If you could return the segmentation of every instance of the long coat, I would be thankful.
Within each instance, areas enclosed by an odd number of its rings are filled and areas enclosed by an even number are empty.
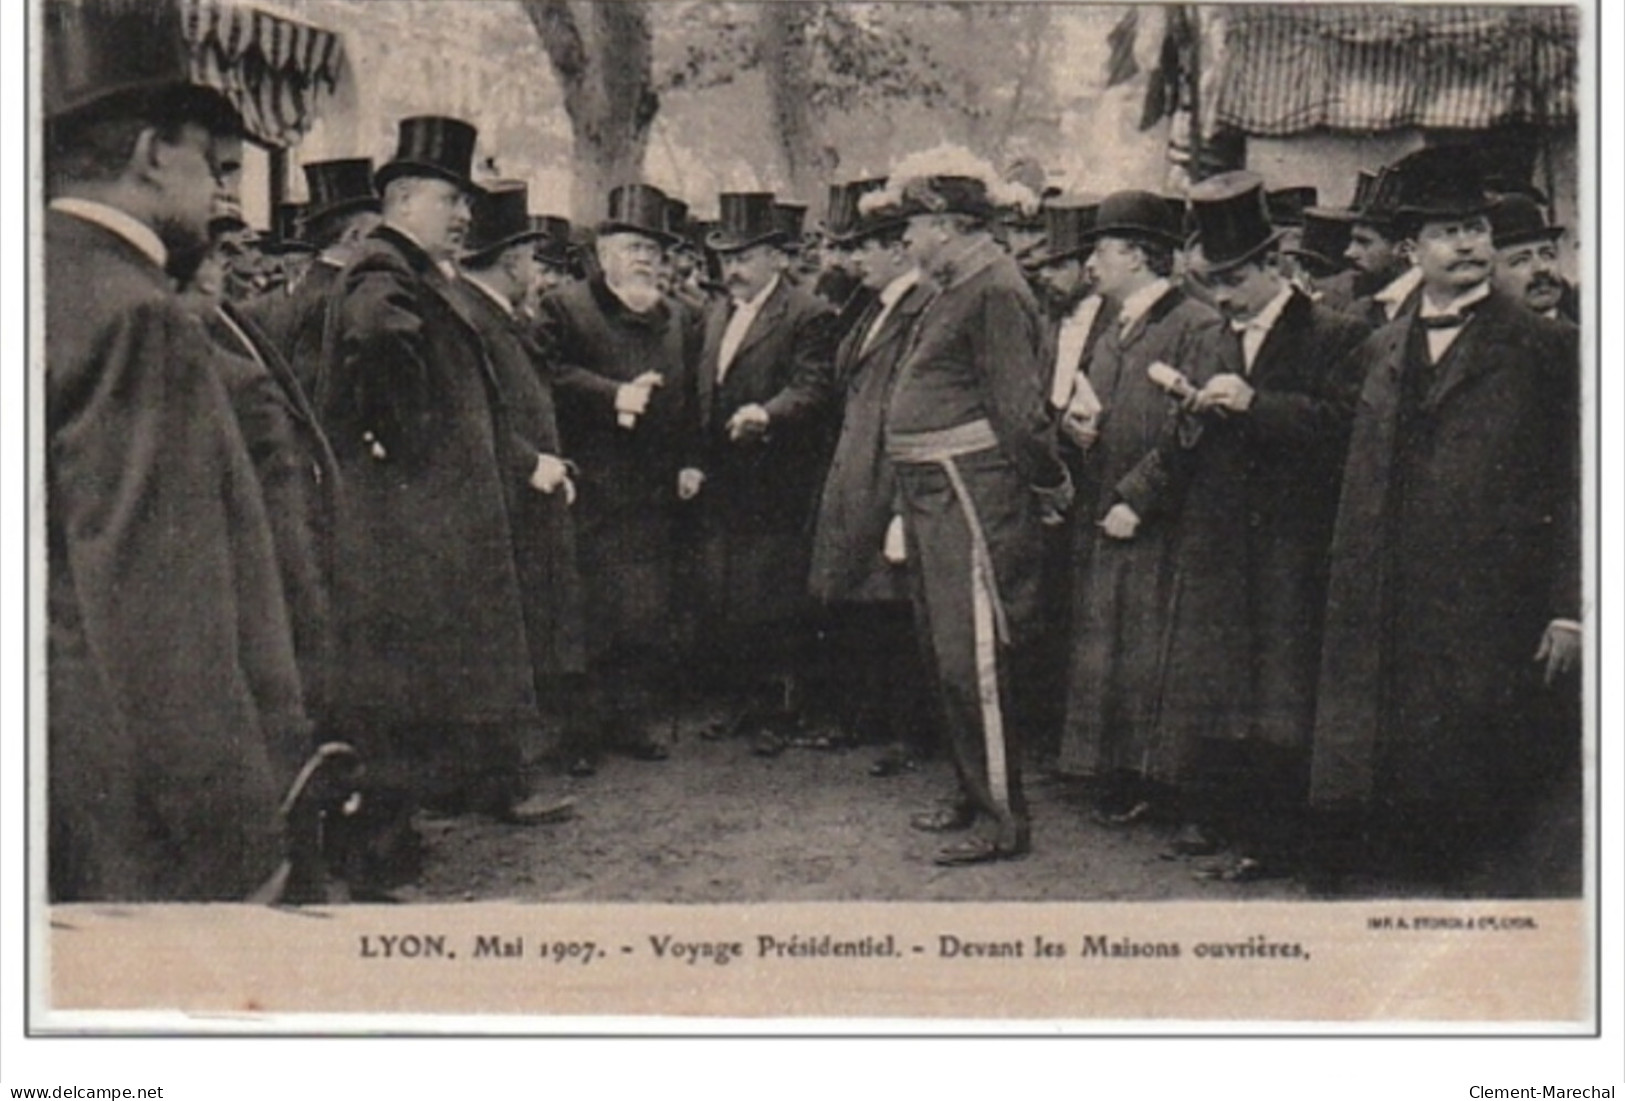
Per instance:
[[[316,389],[318,405],[345,479],[346,507],[340,522],[335,580],[340,682],[336,703],[353,720],[373,726],[529,723],[535,719],[535,697],[494,406],[499,387],[479,334],[451,296],[449,282],[422,248],[386,225],[372,232],[338,284],[328,351]]]
[[[1064,771],[1085,775],[1127,770],[1164,780],[1172,763],[1153,756],[1158,681],[1163,662],[1177,525],[1183,498],[1182,465],[1169,465],[1160,446],[1177,427],[1177,405],[1146,378],[1149,365],[1161,361],[1181,370],[1198,386],[1219,368],[1224,325],[1216,311],[1173,287],[1125,330],[1111,326],[1093,347],[1088,378],[1103,406],[1097,439],[1086,458],[1087,482],[1094,487],[1092,515],[1079,515],[1079,574],[1075,581],[1067,709],[1059,763]],[[1117,503],[1126,503],[1141,519],[1136,535],[1127,541],[1107,538],[1097,524]]]
[[[216,357],[263,493],[287,604],[308,714],[318,721],[325,715],[333,660],[330,597],[333,531],[340,505],[337,461],[307,397],[285,359],[262,330],[228,301],[223,301],[205,317],[205,328],[223,354]]]
[[[282,852],[276,802],[308,738],[286,611],[260,488],[202,327],[175,299],[160,268],[112,231],[54,210],[45,222],[50,888],[55,900],[226,900],[242,898],[274,870]]]
[[[1239,335],[1221,343],[1220,371],[1246,376],[1255,396],[1245,414],[1184,414],[1186,431],[1172,437],[1181,452],[1171,460],[1190,464],[1174,559],[1168,643],[1157,722],[1158,757],[1181,764],[1173,770],[1182,781],[1200,739],[1255,740],[1283,749],[1304,751],[1313,723],[1327,557],[1350,425],[1361,382],[1360,363],[1349,354],[1366,335],[1364,326],[1294,293],[1262,342],[1250,372],[1244,369]]]
[[[810,589],[820,603],[906,601],[910,596],[904,568],[884,560],[884,536],[898,508],[895,472],[885,453],[885,413],[892,386],[916,318],[935,294],[934,286],[922,278],[899,298],[872,340],[865,341],[882,305],[873,297],[843,337],[834,359],[835,383],[842,395],[842,421],[817,510],[813,537]]]
[[[498,452],[508,504],[530,653],[539,694],[547,692],[556,676],[582,671],[585,665],[580,587],[574,528],[563,490],[543,495],[529,484],[540,455],[562,456],[551,387],[542,374],[539,353],[517,317],[507,312],[486,292],[463,279],[454,284],[454,292],[483,339],[500,390]]]
[[[335,285],[342,271],[342,266],[318,256],[290,294],[280,289],[261,295],[240,306],[239,313],[257,326],[282,355],[293,371],[294,376],[307,395],[312,394],[322,364],[324,331]]]
[[[708,315],[697,377],[697,395],[706,482],[700,496],[701,559],[708,621],[714,626],[771,624],[794,617],[806,607],[810,513],[823,475],[822,462],[827,447],[826,418],[833,396],[832,310],[810,292],[781,277],[741,341],[723,379],[718,382],[718,357],[731,306],[725,302],[716,304]],[[772,422],[764,439],[742,442],[729,441],[725,424],[738,409],[753,402],[765,406]]]
[[[676,488],[679,469],[698,465],[698,422],[693,403],[693,362],[698,353],[698,327],[693,314],[671,299],[642,315],[630,310],[598,276],[553,290],[542,299],[533,333],[551,367],[563,450],[579,467],[578,498],[574,509],[590,658],[621,646],[666,647],[673,642],[676,579],[682,567],[681,510]],[[629,429],[617,422],[615,391],[649,370],[659,373],[663,384],[652,391],[648,407]]]
[[[1499,293],[1491,293],[1430,372],[1414,314],[1373,334],[1356,352],[1366,379],[1354,424],[1331,552],[1331,575],[1311,773],[1311,802],[1326,807],[1364,803],[1493,802],[1529,775],[1543,748],[1543,712],[1554,703],[1532,658],[1548,622],[1580,618],[1580,494],[1577,333],[1572,327],[1538,317]]]

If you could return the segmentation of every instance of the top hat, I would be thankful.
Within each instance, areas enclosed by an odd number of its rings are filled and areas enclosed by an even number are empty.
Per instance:
[[[55,123],[82,116],[137,112],[157,118],[195,120],[215,133],[242,134],[243,118],[224,92],[194,81],[180,0],[46,0],[44,7],[42,98],[45,116]]]
[[[828,205],[824,227],[827,234],[835,240],[840,240],[857,228],[861,219],[858,202],[865,195],[885,188],[886,181],[884,177],[859,180],[830,185]]]
[[[571,263],[574,253],[571,237],[572,226],[569,220],[558,215],[527,215],[528,224],[538,243],[537,255],[539,259],[554,266],[563,267]]]
[[[1346,215],[1350,221],[1382,227],[1389,225],[1392,221],[1399,180],[1398,175],[1392,166],[1381,166],[1375,174],[1361,170],[1357,175],[1355,191]]]
[[[315,162],[303,166],[309,196],[307,222],[313,224],[330,217],[365,210],[377,212],[380,208],[380,201],[373,185],[373,166],[370,158],[350,158]]]
[[[435,116],[415,116],[400,121],[397,150],[393,159],[378,169],[375,175],[376,187],[381,194],[394,179],[409,176],[428,176],[456,184],[467,192],[478,193],[471,174],[477,131],[471,124],[455,118]]]
[[[463,249],[464,257],[489,256],[510,246],[537,239],[541,236],[531,225],[528,214],[528,187],[524,182],[513,180],[489,181],[474,203],[472,220]]]
[[[598,225],[598,236],[626,232],[637,233],[655,240],[663,246],[673,244],[676,240],[669,228],[669,198],[662,190],[651,185],[636,183],[619,186],[611,190],[608,197],[607,217]]]
[[[1083,202],[1074,200],[1047,205],[1044,210],[1045,234],[1043,241],[1023,258],[1023,265],[1029,268],[1037,268],[1085,254],[1092,249],[1093,239],[1086,236],[1097,218],[1101,204],[1097,202]]]
[[[1450,219],[1465,218],[1486,213],[1492,204],[1483,182],[1483,173],[1471,150],[1459,147],[1437,146],[1421,149],[1409,154],[1393,166],[1393,173],[1397,178],[1392,204],[1393,214],[1413,219]]]
[[[306,221],[306,204],[289,202],[277,203],[272,211],[271,226],[262,243],[262,251],[273,255],[316,252],[315,248],[304,236]]]
[[[1193,243],[1200,246],[1205,264],[1211,271],[1229,268],[1253,258],[1282,237],[1285,231],[1271,226],[1262,178],[1250,171],[1230,171],[1209,178],[1191,188],[1191,208],[1196,227]]]
[[[666,228],[668,233],[680,243],[686,243],[690,208],[688,203],[668,196],[666,208]]]
[[[747,193],[724,193],[719,196],[720,215],[717,229],[707,235],[706,244],[712,250],[719,253],[739,251],[760,244],[781,245],[786,237],[781,228],[772,193],[766,192]]]
[[[1544,209],[1536,200],[1527,195],[1516,193],[1509,193],[1501,196],[1489,209],[1488,214],[1492,229],[1494,248],[1505,248],[1541,240],[1555,240],[1564,234],[1564,227],[1550,224]]]
[[[789,242],[798,242],[803,234],[805,216],[808,208],[807,204],[794,202],[774,202],[774,217],[776,225]]]
[[[1166,198],[1147,191],[1127,190],[1109,194],[1100,204],[1094,224],[1084,231],[1083,238],[1091,244],[1106,236],[1133,237],[1148,237],[1177,248],[1182,241],[1181,218]]]
[[[1353,225],[1344,212],[1325,210],[1316,206],[1305,209],[1303,231],[1297,243],[1284,250],[1294,255],[1305,257],[1332,271],[1341,270],[1347,266],[1344,255],[1350,243]]]
[[[1305,211],[1318,204],[1318,190],[1311,186],[1295,186],[1266,191],[1265,197],[1267,211],[1271,223],[1277,226],[1300,227],[1305,226]]]

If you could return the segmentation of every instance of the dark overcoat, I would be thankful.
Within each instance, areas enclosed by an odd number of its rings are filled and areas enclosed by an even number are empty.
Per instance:
[[[883,548],[886,531],[898,509],[895,472],[885,454],[885,415],[891,389],[916,319],[936,292],[931,283],[923,278],[901,296],[872,340],[865,340],[882,306],[874,297],[847,330],[834,359],[835,383],[842,396],[841,424],[819,502],[813,536],[810,584],[813,597],[821,603],[907,601],[910,595],[905,568],[885,561]]]
[[[809,292],[782,277],[747,330],[722,381],[718,382],[718,357],[732,304],[716,303],[707,318],[696,383],[705,485],[700,496],[700,554],[708,619],[714,626],[778,623],[801,613],[806,607],[811,513],[823,475],[829,411],[833,402],[833,310]],[[772,419],[765,439],[739,442],[729,440],[725,424],[740,407],[754,403],[764,406]]]
[[[530,479],[542,454],[562,457],[551,386],[542,373],[538,350],[520,321],[480,288],[463,279],[453,289],[482,337],[500,389],[498,455],[508,500],[529,648],[539,695],[547,692],[554,677],[584,670],[585,660],[576,542],[570,509],[562,489],[546,495],[531,487]]]
[[[373,726],[529,723],[535,720],[535,696],[493,403],[500,390],[479,333],[452,297],[448,280],[422,248],[386,225],[372,232],[339,282],[326,358],[316,387],[317,403],[345,480],[345,509],[339,524],[334,591],[340,659],[336,705],[355,720]]]
[[[1157,724],[1158,756],[1179,763],[1170,771],[1183,780],[1201,739],[1256,740],[1285,750],[1304,750],[1313,724],[1328,550],[1354,407],[1362,380],[1352,350],[1367,334],[1361,323],[1314,304],[1295,291],[1261,344],[1250,372],[1244,369],[1238,333],[1223,342],[1218,372],[1245,375],[1255,394],[1245,414],[1183,414],[1183,431],[1165,441],[1181,451],[1170,460],[1190,464],[1174,562],[1167,652]]]
[[[276,869],[283,848],[276,803],[308,739],[289,628],[261,491],[201,324],[179,304],[160,268],[122,237],[76,216],[52,211],[45,220],[47,546],[48,550],[49,858],[51,895],[57,900],[227,900],[243,898]]]
[[[672,299],[641,315],[625,306],[598,276],[554,289],[541,300],[533,334],[551,368],[563,450],[579,467],[578,498],[574,507],[589,656],[596,657],[617,646],[667,647],[674,640],[674,581],[682,558],[677,476],[683,466],[698,466],[698,424],[693,402],[693,362],[699,351],[696,316]],[[645,413],[629,428],[619,424],[614,404],[618,388],[651,370],[664,380],[652,393]]]
[[[340,504],[337,461],[307,397],[285,359],[262,330],[228,301],[222,301],[205,318],[205,327],[223,354],[216,357],[264,496],[288,610],[308,714],[318,721],[325,715],[333,659],[330,602],[333,530]]]
[[[1539,317],[1495,292],[1478,309],[1431,372],[1417,365],[1423,333],[1414,313],[1375,333],[1356,351],[1365,382],[1356,413],[1332,546],[1330,584],[1313,749],[1311,799],[1315,804],[1492,802],[1540,757],[1544,711],[1554,703],[1533,657],[1545,627],[1555,618],[1580,619],[1579,359],[1575,328]]]
[[[242,305],[238,311],[258,327],[283,356],[306,395],[311,394],[322,363],[324,330],[335,287],[343,266],[318,256],[291,293],[279,289],[259,296]]]
[[[1224,327],[1218,313],[1175,286],[1124,330],[1114,325],[1093,345],[1088,378],[1104,408],[1099,420],[1099,437],[1086,456],[1086,480],[1093,488],[1093,514],[1078,517],[1079,574],[1075,579],[1067,710],[1060,755],[1062,770],[1082,775],[1129,769],[1160,780],[1171,763],[1153,758],[1158,684],[1166,638],[1175,540],[1184,487],[1180,475],[1189,468],[1168,462],[1159,446],[1177,427],[1177,404],[1147,379],[1147,367],[1160,361],[1184,372],[1198,387],[1219,368]],[[1127,541],[1107,538],[1097,525],[1117,503],[1127,503],[1141,519],[1136,535]]]

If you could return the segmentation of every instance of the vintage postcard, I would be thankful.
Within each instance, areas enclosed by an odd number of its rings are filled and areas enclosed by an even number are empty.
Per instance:
[[[1597,1035],[1601,1008],[1598,766],[1598,6],[385,0],[29,0],[27,1029],[30,1035],[882,1031]]]

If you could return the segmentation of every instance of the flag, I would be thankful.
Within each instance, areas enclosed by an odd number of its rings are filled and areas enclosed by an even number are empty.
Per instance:
[[[1130,80],[1139,73],[1140,69],[1134,56],[1138,25],[1138,9],[1130,9],[1108,34],[1107,41],[1110,48],[1110,56],[1107,64],[1106,87],[1111,88]]]

